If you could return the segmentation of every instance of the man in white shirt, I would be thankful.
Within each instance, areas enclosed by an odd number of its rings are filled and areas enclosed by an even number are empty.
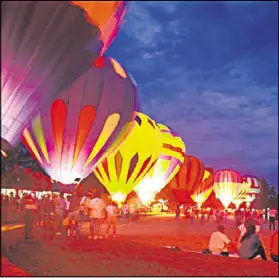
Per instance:
[[[212,254],[219,254],[224,256],[228,256],[229,254],[227,246],[231,242],[225,233],[225,228],[223,225],[219,225],[221,226],[218,226],[217,231],[213,232],[210,239],[209,246],[209,250],[210,250]]]
[[[89,205],[89,214],[90,226],[91,234],[89,237],[89,239],[93,239],[92,238],[96,239],[100,239],[104,238],[100,235],[100,228],[102,220],[105,218],[105,211],[106,205],[103,199],[100,198],[100,193],[96,191],[95,196],[91,201]]]

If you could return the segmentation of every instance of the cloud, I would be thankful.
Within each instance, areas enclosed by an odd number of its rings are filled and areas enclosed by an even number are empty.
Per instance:
[[[156,120],[170,126],[177,131],[186,143],[187,152],[199,157],[216,168],[229,167],[234,167],[242,173],[246,171],[261,174],[266,171],[272,166],[279,166],[277,157],[278,151],[278,115],[271,103],[276,103],[275,87],[267,87],[251,84],[244,78],[239,79],[235,74],[228,74],[227,68],[217,74],[217,78],[223,75],[223,79],[206,81],[203,85],[205,89],[198,92],[198,85],[192,75],[181,69],[180,75],[176,69],[175,75],[170,77],[164,86],[160,86],[162,80],[158,80],[157,86],[154,82],[145,85],[150,89],[142,88],[142,91],[147,91],[154,87],[160,87],[160,91],[151,96],[146,93],[141,105],[144,112],[150,115]],[[214,82],[217,91],[209,90]],[[237,87],[237,82],[241,83],[241,87]],[[263,103],[267,98],[270,102]],[[234,91],[235,86],[239,89]]]
[[[157,2],[150,1],[147,1],[143,2],[138,2],[140,3],[148,8],[149,7],[159,10],[164,13],[168,14],[172,14],[177,10],[178,6],[181,2],[182,1],[155,1]]]
[[[273,182],[278,163],[278,41],[278,21],[277,4],[262,1],[257,3],[218,2],[165,2],[157,5],[158,2],[134,2],[123,30],[118,39],[120,52],[115,51],[116,56],[135,77],[138,84],[142,110],[157,121],[170,126],[180,134],[187,146],[187,152],[198,156],[207,164],[217,168],[232,167],[243,173],[253,173],[257,175],[269,175]],[[173,7],[168,7],[172,3]]]
[[[125,20],[125,24],[123,26],[123,32],[129,37],[136,39],[140,46],[146,46],[151,47],[156,45],[156,41],[161,34],[162,30],[161,24],[155,19],[151,15],[149,11],[143,6],[134,2],[132,2]]]

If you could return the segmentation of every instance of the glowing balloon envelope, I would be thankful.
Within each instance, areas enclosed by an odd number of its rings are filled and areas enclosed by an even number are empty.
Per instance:
[[[246,204],[248,208],[251,204],[261,192],[261,183],[259,179],[253,176],[250,176],[247,175],[243,176],[243,183],[248,189],[244,200],[246,203]]]
[[[89,69],[92,63],[100,54],[104,52],[115,36],[118,30],[127,6],[120,1],[101,2],[91,1],[86,2],[86,7],[98,6],[98,13],[90,13],[90,23],[88,22],[82,9],[65,1],[1,1],[1,8],[1,86],[1,138],[5,140],[5,145],[2,154],[7,153],[9,148],[16,146],[24,128],[32,117],[38,112],[39,101],[42,97],[44,101],[54,96],[72,84],[81,74]]]
[[[143,179],[137,185],[134,189],[141,201],[145,204],[149,203],[154,197],[157,193],[161,191],[168,182],[175,176],[184,160],[185,149],[185,145],[181,138],[172,130],[166,126],[158,123],[158,127],[160,128],[161,134],[162,147],[160,152],[160,156],[157,161],[153,167]]]
[[[71,1],[72,4],[81,8],[85,11],[89,22],[98,27],[100,31],[100,38],[102,42],[102,46],[100,50],[100,55],[102,55],[107,49],[111,43],[115,38],[120,28],[121,23],[124,16],[126,12],[128,4],[128,1],[106,1],[108,2],[102,1]]]
[[[211,193],[212,193],[214,185],[214,173],[212,168],[206,168],[204,171],[204,175],[200,186],[197,187],[197,188],[191,196],[192,199],[197,203],[198,207],[201,207],[203,203],[207,200]]]
[[[232,202],[235,206],[237,210],[244,201],[247,200],[249,190],[250,192],[250,187],[251,185],[247,182],[243,181],[241,184],[240,188],[240,192],[232,199]]]
[[[209,189],[201,187],[204,176],[204,165],[197,157],[185,155],[184,161],[175,177],[170,181],[169,185],[172,190],[176,200],[181,203],[189,202],[194,198],[190,197],[201,194],[203,190]]]
[[[240,174],[237,172],[233,170],[219,170],[215,172],[214,190],[217,198],[221,201],[225,208],[226,209],[227,209],[229,205],[238,195],[241,191],[242,178]]]
[[[24,130],[22,137],[23,142],[30,152],[52,179],[67,184],[71,184],[79,181],[91,173],[96,164],[118,145],[132,126],[132,120],[134,116],[134,112],[137,107],[137,92],[136,88],[126,72],[118,62],[111,58],[100,57],[90,69],[82,75],[67,89],[63,91],[52,101],[41,106],[40,112]]]
[[[137,112],[134,121],[134,126],[130,134],[126,138],[117,150],[116,150],[108,156],[95,168],[94,173],[98,179],[106,188],[114,200],[120,202],[124,201],[126,197],[143,178],[154,165],[159,157],[161,147],[160,130],[155,121],[143,114]]]

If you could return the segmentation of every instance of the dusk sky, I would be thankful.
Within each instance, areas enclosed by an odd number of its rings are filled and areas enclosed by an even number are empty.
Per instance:
[[[278,2],[257,2],[248,1],[240,2],[166,2],[132,2],[123,27],[107,54],[115,58],[132,74],[138,85],[141,111],[147,114],[157,121],[173,128],[183,139],[186,145],[186,153],[199,157],[207,165],[215,169],[231,168],[243,174],[250,174],[265,178],[278,188],[278,24]]]

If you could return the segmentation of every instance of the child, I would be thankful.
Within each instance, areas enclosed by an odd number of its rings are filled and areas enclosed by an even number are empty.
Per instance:
[[[116,235],[116,224],[118,213],[118,207],[116,203],[112,201],[111,200],[109,204],[106,208],[107,214],[107,222],[108,224],[106,232],[106,238],[110,237],[109,236],[109,232],[111,227],[112,227],[113,233],[112,234],[115,239]]]

